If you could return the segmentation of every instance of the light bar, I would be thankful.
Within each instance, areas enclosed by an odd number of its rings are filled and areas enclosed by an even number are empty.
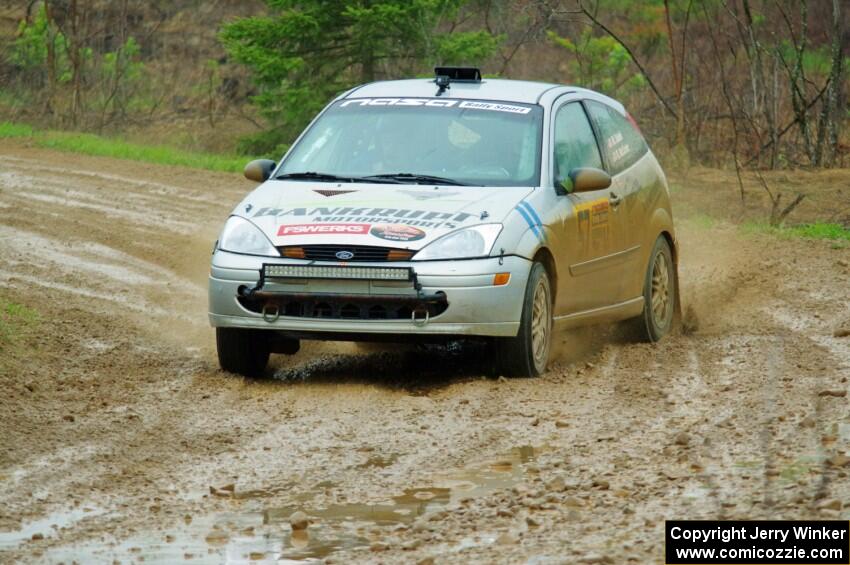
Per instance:
[[[412,271],[408,268],[368,267],[354,266],[323,266],[301,265],[276,265],[266,264],[263,268],[263,277],[272,278],[327,279],[373,280],[408,281],[412,279]]]

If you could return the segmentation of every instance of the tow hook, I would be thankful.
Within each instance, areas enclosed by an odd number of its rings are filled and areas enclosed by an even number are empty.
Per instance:
[[[273,323],[277,321],[280,316],[280,310],[278,306],[274,305],[267,305],[269,304],[263,306],[262,311],[262,316],[264,320],[268,323]]]
[[[428,309],[416,309],[412,311],[411,316],[412,322],[417,326],[425,326],[429,322],[430,318],[430,313]],[[422,315],[423,312],[425,317],[418,317],[417,314]]]

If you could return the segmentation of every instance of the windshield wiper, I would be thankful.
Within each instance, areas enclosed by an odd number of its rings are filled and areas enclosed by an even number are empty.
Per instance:
[[[346,177],[342,177],[332,174],[308,171],[307,172],[281,173],[274,178],[278,180],[289,179],[297,180],[301,179],[323,181],[351,182],[350,178]]]
[[[408,181],[419,184],[437,184],[448,185],[469,186],[469,183],[464,182],[449,178],[422,174],[406,173],[392,173],[388,174],[382,174],[363,177],[365,179],[390,179],[398,181]]]
[[[400,182],[389,178],[384,179],[368,177],[344,176],[327,173],[309,171],[307,172],[302,172],[284,173],[276,176],[274,180],[310,180],[320,182],[339,182],[343,183],[364,182],[378,183],[379,182],[395,184]]]

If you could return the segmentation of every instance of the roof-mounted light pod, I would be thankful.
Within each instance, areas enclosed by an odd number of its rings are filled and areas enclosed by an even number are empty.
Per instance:
[[[481,74],[480,69],[473,67],[449,67],[435,67],[435,83],[438,87],[437,97],[441,95],[450,88],[450,82],[477,83],[481,83]]]

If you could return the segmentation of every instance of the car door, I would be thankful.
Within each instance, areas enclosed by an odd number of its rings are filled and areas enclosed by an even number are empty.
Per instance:
[[[647,250],[641,248],[649,220],[648,213],[653,207],[645,202],[651,192],[650,188],[658,183],[655,174],[656,168],[647,160],[641,160],[648,151],[648,147],[641,134],[623,111],[598,101],[586,100],[585,104],[597,133],[608,173],[613,177],[610,192],[613,211],[618,217],[621,240],[617,242],[618,254],[619,287],[615,292],[617,303],[638,297],[643,287],[645,267],[641,259]]]
[[[624,247],[622,219],[618,212],[613,190],[606,189],[579,193],[567,193],[559,198],[561,224],[561,245],[554,251],[559,254],[558,263],[568,265],[567,284],[559,295],[556,313],[570,314],[602,307],[616,302],[619,297],[622,268],[617,255]],[[553,175],[556,185],[566,178],[571,170],[581,167],[605,168],[597,137],[581,101],[571,101],[558,106],[553,115],[552,153]]]

